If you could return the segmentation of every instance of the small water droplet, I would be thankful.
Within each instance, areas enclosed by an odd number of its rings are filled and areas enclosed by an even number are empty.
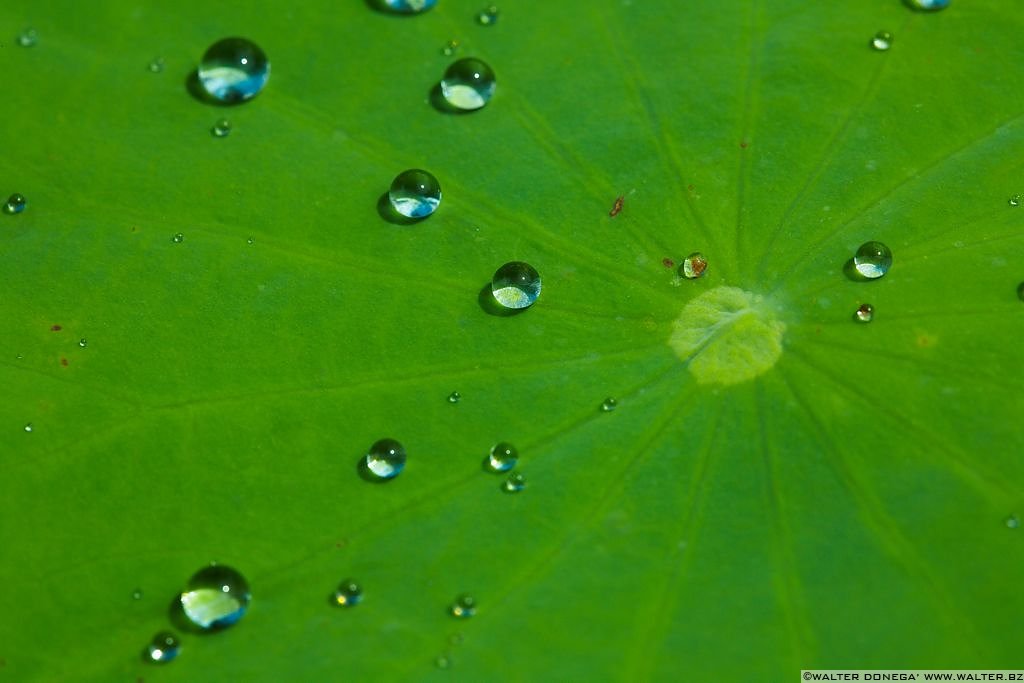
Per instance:
[[[435,666],[440,669],[447,669],[451,666],[451,661],[449,657],[445,655],[439,655],[435,660]]]
[[[446,56],[452,56],[458,50],[460,43],[454,39],[450,39],[445,45],[442,49],[441,53]]]
[[[406,460],[406,452],[403,446],[394,439],[386,438],[379,440],[372,445],[365,457],[364,462],[367,470],[375,477],[382,480],[392,479],[401,473],[404,468]]]
[[[416,14],[427,11],[436,5],[437,0],[379,0],[379,4],[385,9],[398,13],[409,14]]]
[[[420,169],[410,169],[401,173],[393,180],[388,195],[391,205],[400,215],[410,218],[423,218],[432,214],[437,208],[441,201],[441,188],[436,178],[430,172]]]
[[[244,616],[251,599],[251,594],[247,581],[239,572],[229,567],[215,564],[200,569],[189,581],[185,589],[180,595],[180,600],[185,616],[200,629],[208,630],[227,627],[235,623]]]
[[[517,493],[522,491],[526,486],[525,476],[521,473],[517,472],[512,472],[503,484],[503,490],[509,493]]]
[[[451,605],[449,609],[450,614],[457,618],[468,618],[474,616],[476,612],[476,602],[474,597],[468,594],[460,594]]]
[[[153,73],[160,73],[164,71],[165,67],[165,61],[163,57],[157,56],[150,61],[148,65],[148,70]]]
[[[142,599],[143,595],[143,592],[141,588],[136,588],[131,595],[132,599],[137,601]]]
[[[602,412],[609,412],[614,411],[617,407],[618,402],[616,398],[612,397],[607,397],[602,403],[600,407]]]
[[[346,607],[351,607],[360,603],[362,599],[362,589],[358,582],[351,578],[347,578],[341,582],[333,595],[333,601],[337,606]]]
[[[231,131],[231,124],[229,120],[222,118],[215,123],[211,129],[211,134],[215,137],[223,138],[229,135]]]
[[[869,279],[878,279],[885,275],[891,266],[893,260],[891,252],[885,244],[877,241],[870,241],[861,245],[854,256],[853,263],[856,270],[862,277]]]
[[[456,61],[448,67],[440,83],[441,91],[445,100],[454,108],[467,111],[479,109],[486,105],[493,95],[496,88],[496,80],[494,72],[486,63],[474,58],[465,58]]]
[[[490,5],[482,10],[477,15],[477,21],[480,25],[489,26],[494,24],[498,21],[499,15],[499,11],[498,7],[494,5]]]
[[[247,240],[247,244],[252,245],[255,243],[255,238],[253,237],[249,237]]]
[[[1008,201],[1009,205],[1013,207],[1017,207],[1021,205],[1022,201],[1022,197],[1019,193],[1011,197]]]
[[[527,263],[515,261],[504,264],[493,275],[491,284],[492,294],[499,304],[506,308],[515,309],[521,309],[529,307],[538,299],[541,292],[542,284],[541,279],[537,271]]]
[[[7,200],[3,208],[4,213],[12,215],[23,212],[27,206],[27,200],[21,193],[13,193]]]
[[[874,310],[872,304],[864,303],[854,312],[854,318],[857,322],[866,323],[871,322],[873,319]]]
[[[518,451],[512,444],[505,442],[500,442],[493,446],[485,461],[486,466],[492,471],[497,473],[509,471],[515,466],[518,460]]]
[[[871,47],[878,51],[885,51],[890,49],[893,39],[892,33],[882,30],[877,32],[871,41]]]
[[[88,344],[88,343],[87,339],[83,338],[79,340],[78,345],[82,348],[86,348]]]
[[[461,394],[457,391],[453,391],[447,398],[448,402],[453,404],[458,403],[461,399]]]
[[[38,32],[33,28],[25,28],[17,37],[17,42],[20,47],[34,47],[38,42]]]
[[[689,279],[696,279],[702,277],[706,271],[708,265],[707,261],[700,252],[694,252],[685,258],[682,263],[679,270],[680,274]]]
[[[949,6],[951,0],[904,0],[911,8],[924,11],[937,11],[945,8]]]
[[[178,232],[180,233],[176,233],[172,238],[173,243],[181,243],[184,241],[184,237],[183,233]]]
[[[1005,526],[1010,529],[1015,529],[1019,528],[1020,524],[1020,519],[1018,515],[1014,513],[1008,516],[1005,520]]]
[[[198,79],[204,90],[216,100],[227,103],[239,103],[255,96],[265,87],[270,75],[270,63],[262,49],[251,41],[244,38],[225,38],[211,45],[202,57],[198,71]]]
[[[155,663],[166,663],[171,661],[177,657],[180,652],[181,647],[178,638],[172,633],[165,631],[155,634],[152,641],[146,649],[146,658]]]
[[[27,423],[24,427],[24,431],[30,433],[34,431],[34,428],[32,423]]]

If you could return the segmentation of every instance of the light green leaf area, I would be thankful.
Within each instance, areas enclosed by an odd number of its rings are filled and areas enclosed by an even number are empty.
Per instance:
[[[955,0],[944,12],[915,13],[899,1],[627,0],[504,3],[493,27],[475,23],[476,0],[444,0],[420,17],[389,16],[362,2],[15,2],[0,17],[4,87],[0,194],[24,193],[27,211],[0,217],[0,587],[0,679],[15,681],[791,680],[801,668],[995,668],[1020,666],[1024,532],[1011,521],[1024,513],[1024,307],[1015,290],[1024,276],[1024,209],[1007,201],[1024,187],[1024,13],[1006,0]],[[181,633],[182,655],[162,668],[139,656],[155,632],[175,626],[168,608],[193,572],[213,560],[241,570],[254,597],[243,621],[217,634]],[[238,107],[216,107],[190,96],[185,84],[207,45],[237,34],[258,42],[274,64],[265,92]],[[432,107],[429,94],[456,56],[478,56],[495,68],[499,88],[484,110],[457,116]],[[385,221],[377,205],[395,175],[407,168],[431,169],[445,192],[438,213],[412,226]],[[529,261],[544,277],[540,301],[518,316],[485,311],[493,271],[511,260]],[[356,462],[382,436],[401,440],[410,455],[404,473],[383,485],[361,479]],[[480,463],[495,441],[515,443],[527,489],[508,495]],[[843,265],[869,239],[890,245],[895,263],[882,280],[854,282]],[[352,610],[329,606],[328,597],[342,578],[357,577],[366,597]],[[709,262],[705,277],[690,281],[662,263],[700,250]],[[480,605],[473,619],[455,620],[446,607],[465,591]],[[887,53],[868,47],[879,28],[896,36]],[[20,48],[14,36],[32,25],[39,44]],[[876,308],[870,325],[851,320],[862,302]],[[209,134],[221,116],[234,125],[225,139]],[[455,57],[440,53],[450,38],[461,42]]]

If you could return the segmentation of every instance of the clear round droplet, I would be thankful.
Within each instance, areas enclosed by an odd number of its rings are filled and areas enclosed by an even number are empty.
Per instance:
[[[517,472],[512,472],[503,484],[503,491],[510,493],[518,493],[525,489],[526,485],[526,480],[524,474]]]
[[[468,618],[474,616],[476,612],[476,601],[470,594],[461,594],[454,600],[449,609],[450,614],[457,618]]]
[[[441,201],[441,188],[436,178],[430,172],[420,169],[410,169],[401,173],[393,180],[388,195],[392,207],[401,215],[410,218],[423,218],[432,214],[437,208]]]
[[[515,466],[518,461],[518,451],[512,444],[505,442],[501,442],[494,445],[490,451],[486,459],[486,464],[489,469],[494,472],[505,472],[510,470]]]
[[[1019,193],[1009,198],[1008,202],[1011,207],[1017,207],[1021,205],[1022,201],[1022,197]]]
[[[496,81],[494,72],[486,63],[474,58],[465,58],[456,61],[448,67],[440,83],[441,91],[445,100],[454,108],[467,111],[475,110],[484,107],[492,97],[496,88]]]
[[[245,101],[257,95],[265,86],[270,76],[270,63],[261,48],[251,41],[244,38],[225,38],[211,45],[202,57],[198,71],[199,81],[203,88],[212,98],[225,103],[236,103]]]
[[[1011,514],[1006,518],[1004,522],[1006,527],[1010,529],[1016,529],[1020,527],[1020,517],[1016,514]]]
[[[865,278],[874,279],[880,278],[886,274],[892,265],[892,253],[885,244],[875,241],[871,241],[859,246],[853,260],[856,271]]]
[[[393,478],[400,474],[404,468],[406,460],[406,452],[403,446],[394,439],[386,438],[379,440],[372,445],[365,457],[365,465],[368,472],[379,479],[384,480]]]
[[[491,283],[491,289],[494,297],[501,306],[511,309],[522,309],[530,306],[538,300],[542,285],[540,276],[536,270],[527,263],[515,261],[504,264],[494,273]]]
[[[694,252],[685,258],[681,264],[679,270],[680,274],[689,279],[696,279],[702,277],[706,271],[708,263],[704,256],[699,252]]]
[[[34,431],[34,428],[32,423],[27,423],[24,427],[24,431],[30,433]]]
[[[181,646],[177,637],[172,632],[164,631],[156,634],[151,642],[146,649],[146,656],[149,661],[156,663],[166,663],[171,661],[177,657],[180,652]]]
[[[356,605],[362,601],[362,589],[359,583],[353,579],[347,578],[340,583],[333,595],[334,604],[341,607],[351,607]]]
[[[22,47],[34,47],[38,42],[38,32],[33,28],[25,28],[17,37],[17,44]]]
[[[882,30],[876,33],[871,42],[871,47],[878,51],[885,51],[890,49],[893,40],[893,36],[890,32]]]
[[[181,243],[184,241],[184,237],[183,233],[178,232],[180,233],[176,233],[172,238],[173,243]]]
[[[448,402],[453,404],[458,403],[461,399],[461,394],[457,391],[453,391],[447,398]]]
[[[220,119],[211,127],[211,134],[215,137],[222,138],[228,136],[231,131],[231,124],[229,120],[225,119]]]
[[[427,11],[436,5],[437,0],[378,0],[378,3],[381,8],[392,12],[404,14],[416,14]]]
[[[480,25],[487,26],[493,25],[498,21],[499,15],[499,11],[498,7],[494,5],[490,5],[480,11],[477,15],[477,21]]]
[[[150,61],[148,65],[148,70],[153,73],[160,73],[164,71],[165,67],[165,61],[163,57],[157,56]]]
[[[209,630],[226,627],[235,623],[244,616],[251,599],[250,589],[246,580],[240,573],[231,567],[219,565],[211,565],[198,571],[189,581],[185,589],[179,597],[185,616],[200,629]]]
[[[82,348],[86,348],[88,344],[88,343],[87,339],[83,338],[79,340],[78,345]]]
[[[610,412],[614,411],[617,407],[618,403],[617,399],[613,397],[607,397],[601,404],[600,408],[602,412]]]
[[[460,44],[458,40],[452,39],[445,44],[446,45],[442,48],[441,53],[446,56],[452,56],[458,49]]]
[[[866,323],[873,321],[874,310],[872,304],[864,303],[854,312],[854,318],[857,322]]]
[[[7,200],[3,207],[3,212],[11,215],[23,212],[27,206],[27,200],[21,193],[13,193]]]
[[[904,0],[911,8],[924,11],[936,11],[944,9],[950,5],[951,0]]]

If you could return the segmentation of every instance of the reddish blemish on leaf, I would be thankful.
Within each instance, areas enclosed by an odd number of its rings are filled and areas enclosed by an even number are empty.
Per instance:
[[[695,191],[693,190],[695,189],[693,184],[689,184],[688,186],[687,184],[687,190],[691,192]]]
[[[624,196],[617,197],[609,214],[610,217],[614,217],[620,213],[623,207],[624,200]]]
[[[67,367],[69,363],[67,359],[68,358],[62,357],[60,361],[62,366]]]
[[[674,267],[676,263],[670,258],[666,257],[662,259],[662,262],[663,266],[670,269]]]
[[[50,327],[51,331],[57,332],[62,330],[62,326],[58,324],[55,324]]]
[[[741,141],[740,143],[740,147],[744,149],[746,149],[747,148],[749,143],[746,141]]]

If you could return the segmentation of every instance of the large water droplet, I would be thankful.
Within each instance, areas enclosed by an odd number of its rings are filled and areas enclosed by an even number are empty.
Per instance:
[[[602,412],[609,412],[613,411],[617,408],[618,402],[616,398],[612,397],[607,397],[602,403],[600,407]]]
[[[460,594],[452,604],[449,609],[451,615],[458,618],[468,618],[474,616],[476,612],[476,602],[472,595],[466,594]]]
[[[404,468],[406,460],[406,452],[403,446],[394,439],[386,438],[379,440],[372,445],[365,457],[364,463],[369,473],[378,479],[385,480],[393,478],[400,474]]]
[[[178,638],[172,633],[165,631],[156,634],[151,642],[147,647],[145,653],[146,659],[155,663],[166,663],[176,658],[180,651],[181,647]]]
[[[408,14],[415,14],[427,11],[436,5],[437,0],[377,0],[377,4],[383,9],[397,13]]]
[[[38,32],[33,28],[25,28],[17,37],[17,44],[22,47],[34,47],[38,42]]]
[[[863,278],[874,279],[880,278],[886,274],[890,268],[893,260],[891,252],[885,244],[877,241],[870,241],[860,246],[854,256],[853,263],[856,270]]]
[[[358,582],[351,578],[347,578],[341,582],[333,595],[333,601],[337,606],[346,607],[352,607],[362,601],[362,589]]]
[[[223,138],[229,135],[231,131],[231,124],[229,120],[221,118],[211,127],[211,134],[215,137]]]
[[[904,0],[911,8],[924,11],[937,11],[945,8],[949,6],[951,0]]]
[[[421,218],[431,215],[437,208],[441,201],[441,188],[436,178],[427,171],[419,169],[410,169],[399,174],[392,183],[388,195],[392,207],[400,214],[408,218]]]
[[[25,197],[19,193],[13,193],[7,200],[3,207],[3,212],[11,215],[23,212],[27,206],[27,201]]]
[[[524,475],[519,472],[512,472],[504,482],[502,487],[505,492],[512,493],[518,493],[525,489],[526,485],[526,480]]]
[[[492,472],[505,472],[511,470],[516,464],[518,460],[518,451],[512,444],[505,442],[500,442],[493,446],[489,454],[485,460],[486,465]]]
[[[679,270],[680,274],[689,279],[696,279],[702,277],[706,271],[708,263],[704,256],[699,252],[694,252],[685,258],[682,263]]]
[[[480,25],[489,26],[494,24],[498,21],[499,15],[499,11],[498,7],[494,5],[490,5],[482,10],[477,15],[477,21]]]
[[[486,63],[474,58],[465,58],[457,61],[448,67],[440,84],[442,94],[445,100],[454,108],[468,111],[482,108],[492,97],[496,88],[496,79],[493,71]]]
[[[876,50],[881,51],[885,51],[890,49],[893,39],[892,34],[883,30],[876,33],[871,42],[871,47]]]
[[[265,54],[259,46],[245,38],[225,38],[211,45],[203,56],[198,71],[198,78],[204,90],[213,98],[224,103],[237,103],[250,99],[259,93],[267,83],[270,75],[270,64]]]
[[[511,309],[522,309],[531,306],[538,298],[541,292],[542,283],[538,272],[527,263],[515,261],[504,264],[493,275],[491,285],[492,293],[494,297],[501,306]]]
[[[251,598],[249,587],[243,576],[232,568],[220,565],[211,565],[200,570],[193,576],[180,596],[180,600],[185,616],[198,627],[204,630],[227,627],[237,622],[245,613]]]
[[[854,312],[854,318],[857,322],[866,323],[873,321],[874,310],[872,304],[864,303]]]

